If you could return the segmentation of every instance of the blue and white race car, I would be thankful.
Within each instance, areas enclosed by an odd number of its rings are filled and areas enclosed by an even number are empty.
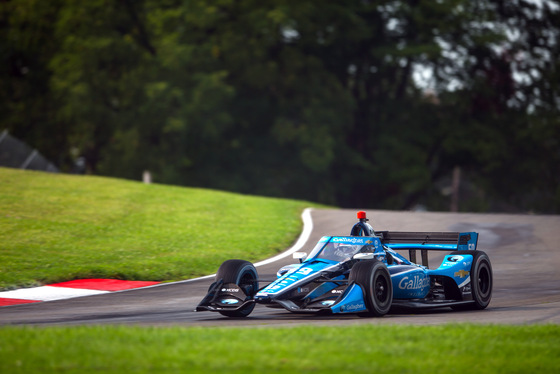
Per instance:
[[[197,307],[195,311],[214,311],[229,317],[246,317],[252,312],[256,304],[281,308],[296,313],[323,313],[330,314],[355,313],[361,316],[383,316],[393,308],[426,308],[449,307],[456,309],[485,309],[491,300],[493,282],[492,269],[489,257],[484,252],[477,250],[478,233],[472,232],[406,232],[384,231],[375,232],[367,222],[366,213],[361,210],[358,214],[359,222],[352,227],[350,236],[324,236],[309,254],[297,252],[292,256],[301,263],[285,266],[278,271],[277,278],[260,289],[258,273],[252,263],[242,260],[227,260],[221,265],[207,294]],[[438,269],[428,269],[428,251],[448,251]],[[415,264],[417,251],[421,251],[422,265]],[[396,251],[405,250],[409,252],[409,260]]]

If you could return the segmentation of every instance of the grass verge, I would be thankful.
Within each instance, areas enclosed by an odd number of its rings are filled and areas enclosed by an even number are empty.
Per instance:
[[[109,178],[55,174],[0,168],[0,289],[29,286],[82,278],[103,278],[162,281],[183,279],[213,273],[225,259],[240,258],[254,261],[266,258],[287,248],[299,235],[302,225],[300,215],[304,208],[313,204],[302,201],[257,197],[217,191],[142,183]]]
[[[184,328],[94,327],[37,328],[8,327],[0,328],[0,341],[10,343],[0,345],[0,372],[7,373],[155,373],[187,372],[192,373],[224,372],[231,373],[338,373],[517,373],[541,372],[551,373],[560,371],[560,325],[503,326],[458,324],[437,326],[367,325],[339,327],[247,328]]]

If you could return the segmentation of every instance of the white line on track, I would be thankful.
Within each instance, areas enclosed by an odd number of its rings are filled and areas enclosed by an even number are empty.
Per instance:
[[[311,216],[311,208],[306,208],[303,212],[301,217],[303,222],[303,230],[295,244],[291,248],[284,252],[276,256],[260,262],[254,264],[256,267],[272,263],[289,256],[301,249],[308,239],[313,229],[313,222]]]

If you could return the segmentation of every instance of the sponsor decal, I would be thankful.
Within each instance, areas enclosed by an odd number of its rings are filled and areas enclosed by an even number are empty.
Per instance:
[[[224,304],[228,304],[230,305],[239,303],[239,300],[235,299],[224,299],[220,301],[222,302],[220,303]]]
[[[340,289],[339,290],[335,289],[330,292],[333,294],[342,294],[344,291]]]
[[[357,238],[351,237],[353,238],[343,237],[333,237],[332,242],[337,243],[357,244],[365,244],[365,240],[362,238]]]
[[[237,293],[241,290],[237,288],[223,288],[222,287],[221,292],[232,293]]]
[[[462,269],[457,272],[454,273],[454,275],[455,277],[464,278],[468,276],[469,276],[470,272]]]
[[[345,311],[350,312],[352,311],[365,309],[365,305],[362,303],[358,303],[354,304],[342,305],[340,308],[341,311]]]
[[[320,303],[324,306],[329,306],[333,305],[335,301],[333,300],[326,300]]]
[[[406,276],[402,278],[398,285],[400,289],[407,290],[413,290],[422,289],[429,286],[430,284],[430,278],[417,275],[413,276],[415,277],[410,277]]]
[[[461,256],[451,256],[447,258],[447,261],[452,262],[457,262],[462,260],[464,258]]]

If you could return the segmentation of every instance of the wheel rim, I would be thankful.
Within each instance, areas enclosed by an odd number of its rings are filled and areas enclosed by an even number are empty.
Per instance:
[[[374,293],[375,299],[379,301],[382,305],[383,304],[387,301],[389,295],[388,294],[388,289],[387,280],[381,275],[380,275],[376,277],[374,284]]]
[[[252,273],[250,272],[245,272],[241,277],[238,284],[240,288],[242,288],[248,296],[252,296],[255,293],[256,289],[255,281],[256,279]]]

